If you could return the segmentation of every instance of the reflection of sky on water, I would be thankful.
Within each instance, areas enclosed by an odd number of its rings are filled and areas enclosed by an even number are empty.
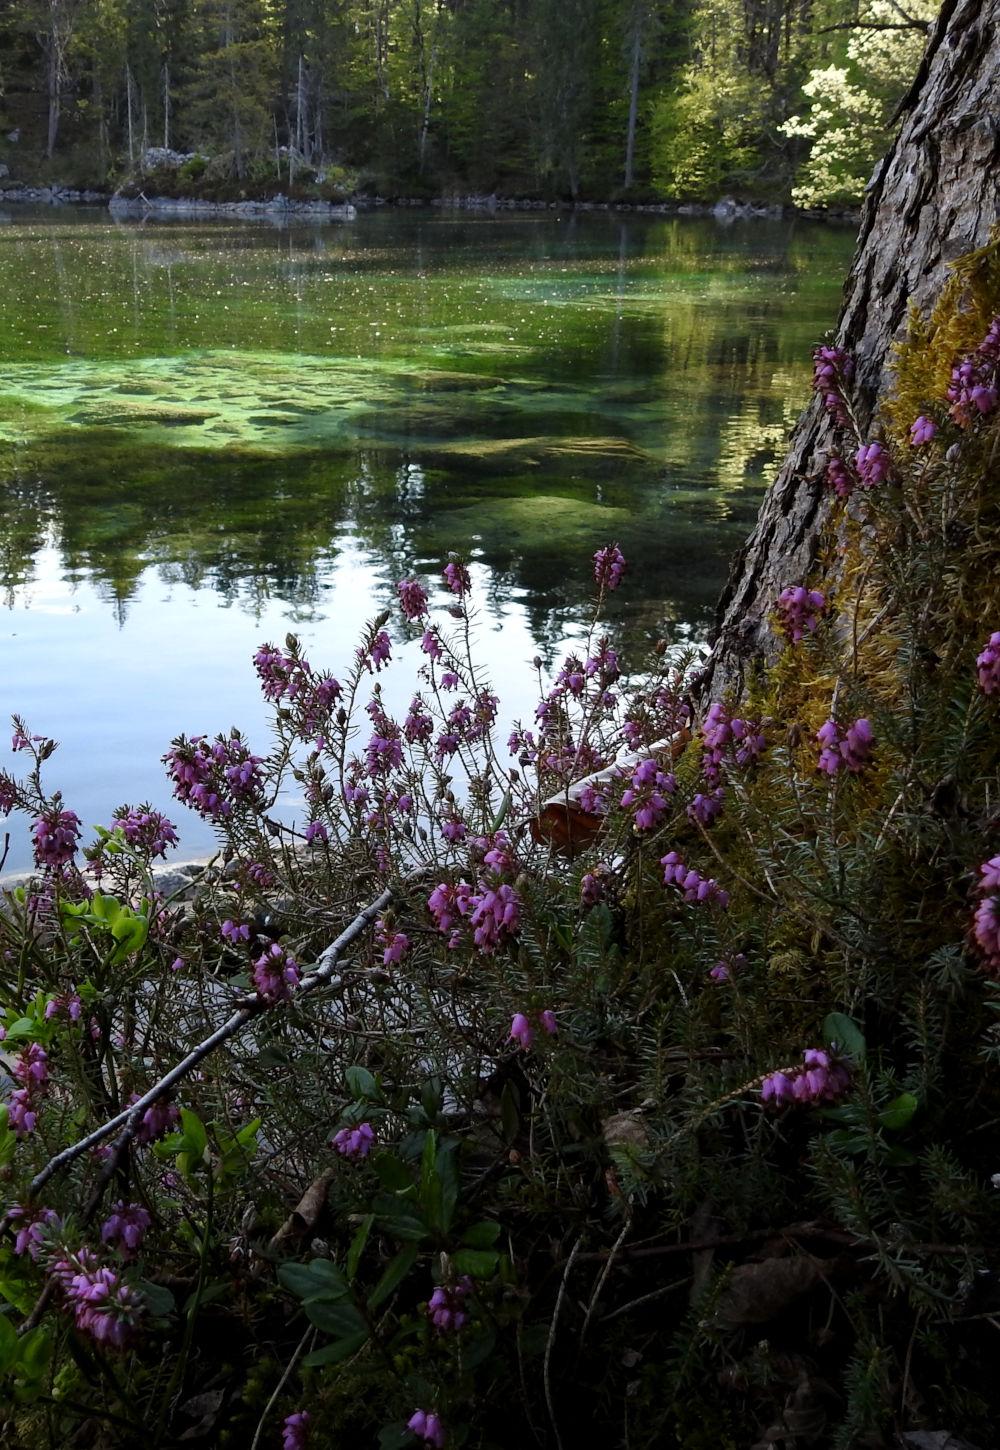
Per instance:
[[[49,547],[36,556],[34,578],[0,617],[0,645],[4,658],[3,711],[17,711],[23,699],[33,700],[28,729],[61,742],[44,769],[43,782],[48,790],[62,789],[66,806],[78,812],[89,837],[95,824],[107,824],[114,806],[147,800],[174,820],[182,840],[177,859],[207,854],[215,847],[211,829],[193,812],[172,799],[160,757],[178,733],[214,735],[237,724],[258,755],[269,749],[268,716],[252,663],[253,651],[266,640],[280,645],[291,628],[297,633],[311,662],[343,679],[350,669],[361,625],[380,591],[381,571],[349,545],[324,572],[314,616],[303,623],[282,600],[264,601],[257,617],[229,605],[211,590],[194,590],[147,569],[120,627],[106,601],[88,582],[66,582],[58,554]],[[497,738],[505,741],[512,719],[532,716],[538,697],[531,661],[536,652],[523,607],[514,599],[486,601],[489,571],[472,566],[477,617],[473,635],[502,705]],[[393,665],[378,676],[389,712],[405,715],[423,658],[417,642],[393,638]],[[5,872],[31,865],[27,823],[17,815],[5,824],[12,838]],[[25,756],[11,754],[4,720],[0,768],[19,775]],[[279,814],[293,819],[298,803],[291,795],[281,802]],[[360,699],[365,704],[371,691],[363,684]]]

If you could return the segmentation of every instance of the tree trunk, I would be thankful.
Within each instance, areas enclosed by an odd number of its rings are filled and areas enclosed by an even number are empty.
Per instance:
[[[899,135],[870,182],[862,215],[858,245],[847,281],[835,341],[856,356],[856,406],[862,426],[871,424],[877,398],[887,378],[890,345],[904,330],[910,303],[925,311],[936,298],[951,262],[986,242],[1000,212],[1000,0],[945,0],[914,86],[902,104],[907,113]],[[747,669],[777,650],[766,617],[784,586],[805,582],[831,502],[822,474],[832,442],[831,417],[816,394],[797,425],[784,463],[762,506],[754,531],[737,557],[718,607],[715,641],[697,690],[703,704],[731,689],[741,693]]]

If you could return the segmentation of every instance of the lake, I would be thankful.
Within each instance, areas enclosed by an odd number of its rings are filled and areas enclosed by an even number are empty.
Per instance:
[[[112,219],[102,210],[7,209],[0,218],[0,711],[61,742],[45,777],[89,827],[108,821],[113,806],[148,800],[178,824],[184,857],[211,850],[208,827],[171,799],[159,759],[173,736],[242,727],[260,754],[267,746],[266,717],[250,661],[257,644],[296,631],[316,664],[342,672],[364,620],[394,601],[394,582],[415,570],[435,582],[452,549],[471,559],[482,651],[502,698],[502,724],[534,708],[533,655],[551,666],[588,619],[594,549],[616,539],[631,563],[628,581],[612,599],[611,631],[634,666],[659,637],[675,647],[705,641],[730,557],[751,527],[763,491],[809,390],[810,348],[834,322],[854,234],[806,222],[594,214],[481,214],[380,210],[334,224]],[[8,872],[30,863],[26,826],[12,819]],[[408,696],[418,658],[403,641],[399,693]],[[0,769],[18,767],[3,733]]]

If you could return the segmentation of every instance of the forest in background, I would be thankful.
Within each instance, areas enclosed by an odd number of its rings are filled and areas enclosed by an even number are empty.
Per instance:
[[[467,192],[576,200],[709,201],[722,197],[833,208],[855,205],[892,134],[893,114],[915,75],[939,0],[23,0],[0,6],[0,165],[8,169],[0,185],[49,180],[76,186],[115,186],[140,172],[150,147],[188,155],[170,178],[177,190],[225,199],[274,193],[337,198],[353,193],[416,197]]]

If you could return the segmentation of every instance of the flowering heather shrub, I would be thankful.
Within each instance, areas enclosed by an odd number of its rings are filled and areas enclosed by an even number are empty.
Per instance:
[[[17,1443],[180,1444],[183,1436],[236,1444],[464,1445],[620,1442],[645,1450],[762,1443],[795,1414],[817,1445],[880,1444],[925,1426],[922,1404],[967,1443],[992,1443],[996,1370],[988,1292],[1000,1269],[994,1123],[1000,1118],[1000,929],[998,643],[981,622],[1000,619],[1000,504],[994,484],[1000,409],[985,409],[1000,328],[1000,264],[993,252],[945,290],[935,321],[901,349],[895,391],[879,418],[879,453],[840,466],[854,488],[847,507],[830,498],[829,570],[782,593],[783,653],[740,697],[701,701],[683,663],[654,650],[640,677],[598,615],[540,683],[535,718],[512,724],[473,649],[477,586],[460,558],[444,563],[441,612],[411,576],[334,674],[306,660],[296,638],[260,648],[253,663],[275,719],[267,754],[233,733],[175,740],[166,760],[177,797],[213,823],[221,854],[184,903],[160,900],[150,871],[175,829],[146,807],[123,808],[83,853],[67,807],[41,785],[54,745],[15,721],[13,769],[0,775],[0,808],[46,827],[37,880],[6,895],[0,915],[0,1027],[9,1082],[0,1091],[0,1163],[8,1196],[0,1229],[0,1396]],[[873,446],[855,431],[849,359],[819,350],[816,379],[844,461]],[[598,597],[624,585],[625,559],[613,545],[593,556]],[[419,641],[419,677],[393,689],[397,638]],[[299,800],[298,820],[274,803]]]

